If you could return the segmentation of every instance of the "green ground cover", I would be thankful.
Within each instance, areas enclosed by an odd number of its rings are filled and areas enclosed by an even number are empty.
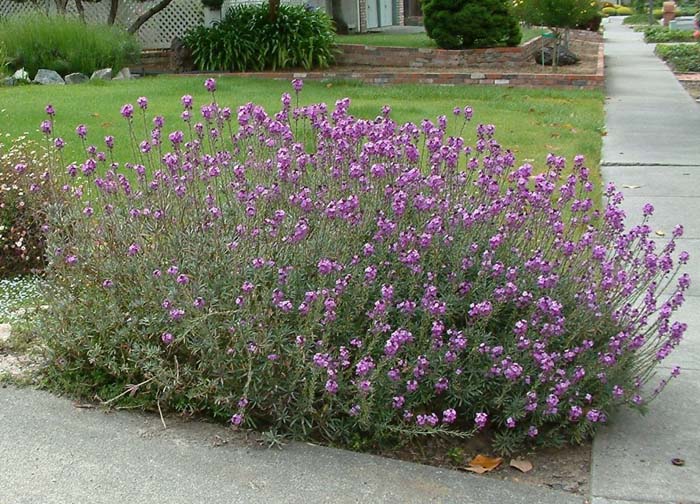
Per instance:
[[[437,48],[435,42],[431,39],[424,33],[369,33],[342,35],[336,35],[336,41],[340,44],[357,44],[373,46],[405,47],[420,48]],[[542,34],[542,28],[522,28],[523,37],[521,43],[524,43]]]

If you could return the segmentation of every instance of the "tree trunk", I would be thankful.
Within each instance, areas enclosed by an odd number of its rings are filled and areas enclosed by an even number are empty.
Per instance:
[[[161,0],[159,3],[152,7],[146,12],[139,17],[127,30],[129,34],[135,34],[145,22],[146,22],[152,17],[160,12],[168,6],[173,0]]]
[[[85,23],[85,16],[84,7],[82,3],[82,0],[75,0],[76,8],[78,12],[79,17],[82,22]]]
[[[69,0],[55,0],[56,9],[59,14],[63,15],[66,13],[66,9],[68,1]]]
[[[280,4],[280,0],[270,0],[269,3],[269,20],[272,22],[276,21]]]
[[[119,0],[111,0],[110,9],[107,21],[107,24],[110,26],[114,25],[117,16],[119,4]]]

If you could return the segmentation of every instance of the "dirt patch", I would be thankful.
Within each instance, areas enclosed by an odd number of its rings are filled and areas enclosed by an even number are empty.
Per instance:
[[[697,80],[685,80],[679,79],[679,81],[686,91],[700,104],[700,78]]]
[[[587,442],[579,446],[567,446],[560,448],[541,449],[519,453],[509,457],[504,457],[499,467],[480,476],[558,490],[585,496],[589,494],[592,451],[592,442]],[[490,443],[487,437],[482,436],[463,441],[434,439],[424,440],[417,444],[394,450],[379,451],[380,455],[401,460],[458,470],[465,470],[471,459],[480,454],[495,457],[490,447]],[[526,461],[532,463],[532,469],[525,473],[509,465],[512,460]]]

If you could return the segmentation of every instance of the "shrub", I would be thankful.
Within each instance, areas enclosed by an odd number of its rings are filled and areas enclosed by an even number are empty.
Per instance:
[[[38,329],[47,348],[47,384],[107,399],[127,389],[138,402],[232,419],[233,424],[300,438],[367,446],[401,436],[438,435],[465,437],[490,428],[497,450],[507,452],[531,442],[547,445],[588,438],[616,404],[643,407],[642,386],[681,339],[686,325],[670,320],[689,284],[687,274],[662,298],[661,289],[676,271],[673,250],[683,227],[676,227],[668,244],[655,249],[646,220],[654,208],[645,205],[643,223],[625,231],[620,195],[611,184],[606,191],[607,203],[600,212],[591,198],[593,187],[581,156],[565,171],[566,160],[549,154],[543,168],[516,164],[513,153],[496,143],[493,126],[478,125],[476,145],[470,146],[459,136],[471,117],[471,109],[456,108],[454,127],[444,116],[417,124],[395,124],[389,106],[373,121],[350,116],[348,99],[339,100],[331,111],[324,103],[292,108],[290,95],[282,96],[282,111],[272,114],[249,102],[235,112],[214,102],[202,105],[202,123],[193,124],[191,96],[183,96],[185,125],[168,134],[157,116],[150,132],[130,104],[122,108],[138,144],[130,164],[111,164],[111,138],[104,149],[87,146],[89,158],[66,169],[73,181],[52,179],[57,185],[93,187],[89,198],[74,199],[53,210],[50,231],[47,299],[53,300]],[[149,102],[137,100],[145,117]]]
[[[520,0],[519,12],[523,20],[531,24],[541,26],[546,26],[552,29],[562,29],[573,28],[592,19],[597,13],[597,4],[588,0]]]
[[[618,6],[616,10],[616,15],[622,16],[626,16],[634,14],[634,11],[630,8],[626,6]]]
[[[644,36],[645,42],[650,43],[682,42],[694,42],[693,31],[671,30],[669,28],[661,26],[649,26],[644,29]]]
[[[427,0],[422,3],[424,24],[428,36],[433,39],[440,48],[447,49],[459,49],[500,46],[516,46],[520,43],[522,35],[517,20],[509,10],[508,0]]]
[[[671,66],[674,71],[679,72],[700,72],[700,44],[669,44],[656,46],[655,52],[658,55]]]
[[[604,16],[613,16],[617,15],[617,11],[615,7],[604,7],[601,11]]]
[[[36,11],[32,13],[0,19],[0,43],[4,44],[13,69],[24,67],[32,77],[39,68],[51,69],[62,75],[74,72],[90,73],[99,68],[110,67],[117,69],[139,60],[140,50],[137,40],[122,29],[100,25],[86,24],[77,19],[59,16],[48,16]]]
[[[595,13],[591,18],[577,24],[574,28],[586,30],[594,32],[598,32],[603,18],[600,13]]]
[[[45,258],[45,241],[42,227],[46,222],[45,210],[54,198],[51,191],[41,189],[46,184],[47,170],[49,165],[46,151],[25,137],[0,143],[0,278],[29,273],[43,267]]]
[[[228,10],[221,22],[210,28],[200,27],[189,30],[185,37],[185,44],[192,52],[195,64],[202,71],[240,71],[302,67],[308,69],[315,67],[326,67],[333,62],[334,35],[331,18],[324,11],[299,5],[280,5],[276,19],[270,22],[268,4],[255,5],[238,3]]]

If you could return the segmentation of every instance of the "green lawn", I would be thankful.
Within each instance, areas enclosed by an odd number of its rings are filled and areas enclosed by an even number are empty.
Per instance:
[[[437,47],[434,41],[428,37],[426,33],[364,33],[360,34],[340,35],[335,36],[338,44],[356,44],[374,46],[405,47],[418,48],[435,48]],[[542,29],[538,28],[522,28],[523,35],[522,44],[533,38],[542,34]]]
[[[473,124],[490,123],[496,125],[498,142],[514,151],[519,162],[531,162],[540,168],[547,153],[551,152],[571,158],[580,153],[586,156],[592,169],[599,166],[603,120],[603,94],[599,92],[558,90],[535,90],[480,86],[445,87],[441,86],[409,85],[379,87],[350,82],[321,83],[308,81],[301,94],[301,103],[326,102],[331,106],[337,99],[348,96],[352,99],[351,112],[357,116],[372,118],[378,115],[382,106],[388,104],[392,106],[394,120],[416,122],[443,114],[450,117],[454,106],[471,106],[475,109]],[[203,85],[203,77],[164,76],[137,80],[75,86],[29,86],[0,88],[0,139],[6,134],[15,136],[28,131],[34,139],[42,139],[37,128],[45,117],[43,107],[50,102],[56,109],[56,131],[68,141],[64,158],[65,163],[81,160],[81,145],[74,133],[77,124],[84,123],[89,128],[88,140],[102,146],[102,138],[109,134],[116,136],[116,159],[122,162],[134,160],[126,142],[128,129],[118,110],[126,102],[136,105],[136,99],[141,95],[149,98],[148,116],[163,115],[166,119],[166,132],[185,127],[178,117],[181,111],[180,96],[191,93],[195,99],[195,110],[209,99]],[[260,103],[273,112],[279,110],[281,92],[292,91],[289,82],[235,77],[218,78],[217,100],[221,104],[234,108],[249,101]],[[474,128],[467,128],[464,135],[468,142],[474,141]],[[450,133],[457,133],[462,119],[454,123]]]

